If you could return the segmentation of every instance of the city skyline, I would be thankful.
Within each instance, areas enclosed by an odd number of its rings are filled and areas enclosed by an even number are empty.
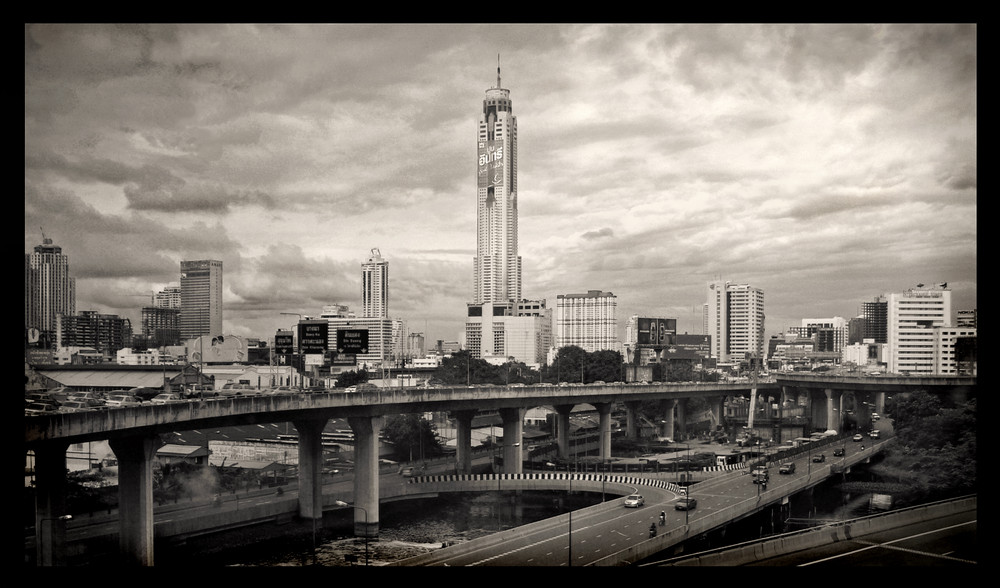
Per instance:
[[[79,309],[122,315],[139,325],[139,310],[162,288],[177,283],[180,260],[218,259],[224,262],[224,333],[267,338],[291,324],[282,311],[318,316],[325,305],[361,306],[361,264],[375,247],[392,266],[390,312],[429,340],[456,340],[463,329],[476,249],[476,146],[471,139],[485,91],[495,85],[498,53],[518,121],[518,249],[523,265],[523,297],[554,301],[557,295],[603,289],[617,295],[620,338],[629,315],[678,318],[678,332],[700,333],[707,285],[719,279],[764,290],[766,336],[774,335],[808,317],[858,315],[863,301],[925,283],[949,282],[955,311],[977,307],[976,25],[97,25],[71,24],[25,26],[25,252],[49,238],[68,256]]]

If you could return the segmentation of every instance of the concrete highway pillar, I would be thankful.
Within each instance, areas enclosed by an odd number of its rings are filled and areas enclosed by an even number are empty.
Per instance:
[[[886,396],[885,392],[874,392],[874,401],[875,411],[882,415],[885,411],[885,400]]]
[[[675,437],[675,422],[674,413],[679,401],[675,399],[663,400],[661,406],[663,417],[663,422],[661,423],[661,436],[676,440]]]
[[[825,389],[824,394],[826,398],[826,429],[828,430],[837,428],[835,424],[837,423],[834,393],[833,389]]]
[[[322,433],[327,423],[327,419],[305,419],[292,421],[298,433],[299,516],[305,519],[322,519],[323,515],[322,492],[322,474],[323,460]]]
[[[522,474],[522,456],[523,446],[522,442],[523,428],[523,420],[526,409],[522,408],[505,408],[498,410],[502,420],[503,432],[503,473],[510,474]]]
[[[598,403],[594,405],[599,415],[600,445],[599,456],[604,463],[612,457],[611,450],[611,403]]]
[[[712,417],[712,421],[713,431],[723,424],[723,409],[725,398],[723,395],[714,399],[709,399],[709,406]]]
[[[355,536],[377,537],[379,526],[379,492],[378,437],[384,422],[384,417],[349,417],[348,421],[355,437],[355,473],[354,486],[355,506],[360,507],[355,509]]]
[[[641,402],[637,401],[626,401],[624,403],[626,411],[626,437],[631,440],[638,440],[640,435],[639,416],[640,412]]]
[[[452,413],[452,417],[455,418],[457,427],[456,436],[456,474],[472,474],[472,460],[471,439],[472,421],[476,413],[476,410],[459,410]]]
[[[563,459],[569,459],[569,450],[570,414],[574,405],[558,405],[554,407],[556,414],[556,433],[558,452],[558,456]]]
[[[69,444],[59,443],[51,443],[34,449],[35,493],[35,522],[36,566],[48,567],[65,565],[65,544],[66,522],[62,517],[66,516],[66,504],[67,482],[66,477],[67,465],[66,452]]]
[[[118,461],[119,507],[119,546],[123,565],[154,566],[153,473],[152,465],[157,450],[163,445],[158,436],[137,436],[131,437],[109,439],[109,444]]]
[[[675,401],[676,403],[678,424],[681,433],[680,437],[683,439],[687,438],[686,406],[685,399],[680,399]]]

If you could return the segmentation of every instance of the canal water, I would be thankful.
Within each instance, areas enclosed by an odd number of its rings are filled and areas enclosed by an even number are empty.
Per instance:
[[[368,541],[353,536],[353,508],[326,513],[323,524],[312,528],[309,523],[291,522],[284,525],[266,525],[193,539],[182,545],[156,546],[156,565],[236,566],[241,567],[315,566],[323,567],[381,565],[406,559],[434,549],[488,535],[498,530],[526,524],[599,503],[603,500],[600,493],[578,492],[568,496],[563,492],[482,493],[443,494],[436,498],[385,503],[379,506],[379,536]],[[790,507],[773,509],[732,525],[723,537],[705,537],[699,544],[690,546],[698,550],[719,547],[757,539],[767,535],[796,530],[826,521],[850,519],[870,514],[870,494],[848,495],[840,490],[841,478],[816,487],[810,499],[793,501]],[[850,475],[856,479],[873,480],[873,475],[862,469]]]

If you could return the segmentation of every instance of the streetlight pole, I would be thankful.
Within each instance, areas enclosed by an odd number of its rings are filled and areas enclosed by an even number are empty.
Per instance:
[[[338,499],[334,504],[341,507],[351,507],[360,510],[364,512],[365,518],[365,566],[369,566],[369,552],[368,531],[369,523],[367,510],[362,507],[351,505]]]

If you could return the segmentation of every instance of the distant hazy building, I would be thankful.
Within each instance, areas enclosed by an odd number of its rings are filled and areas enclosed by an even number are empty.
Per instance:
[[[764,359],[764,295],[762,290],[746,284],[733,284],[728,281],[715,281],[708,284],[708,299],[704,308],[704,323],[705,333],[711,337],[712,357],[717,359],[720,363],[735,363],[754,356]]]
[[[62,347],[87,347],[95,349],[103,355],[109,361],[116,356],[118,350],[131,347],[133,334],[130,320],[116,315],[104,314],[93,311],[83,311],[73,316],[61,315],[57,318],[57,346]]]
[[[145,340],[146,346],[156,348],[181,344],[180,329],[180,315],[181,311],[179,307],[154,307],[142,307],[141,312],[141,332]]]
[[[939,335],[937,327],[951,327],[951,291],[943,284],[927,287],[920,285],[902,292],[888,294],[887,299],[888,322],[887,339],[888,349],[887,368],[889,372],[912,375],[936,373],[937,367],[936,357]]]
[[[181,300],[180,330],[182,340],[193,339],[202,335],[217,335],[222,333],[223,325],[223,262],[216,260],[200,260],[196,261],[181,261],[181,274],[180,278]]]
[[[553,315],[553,346],[556,350],[568,346],[577,346],[588,352],[603,350],[612,350],[619,351],[621,346],[618,338],[617,327],[617,298],[613,293],[596,290],[591,290],[582,294],[558,294]]]
[[[388,272],[388,261],[381,257],[379,249],[373,248],[370,255],[362,265],[362,316],[367,317],[384,318],[388,317],[389,295]]]
[[[166,287],[159,292],[154,292],[153,302],[153,306],[159,308],[182,309],[182,298],[181,287],[172,285]]]
[[[841,349],[847,344],[849,332],[849,322],[841,317],[832,317],[830,318],[809,318],[801,320],[801,328],[805,330],[804,336],[816,335],[816,350],[819,351],[840,353]]]
[[[36,246],[33,252],[25,255],[25,328],[31,342],[53,343],[56,338],[57,316],[62,315],[72,316],[76,312],[75,289],[75,278],[71,277],[69,271],[69,258],[62,253],[61,247],[53,245],[52,239],[43,237],[43,244]]]

